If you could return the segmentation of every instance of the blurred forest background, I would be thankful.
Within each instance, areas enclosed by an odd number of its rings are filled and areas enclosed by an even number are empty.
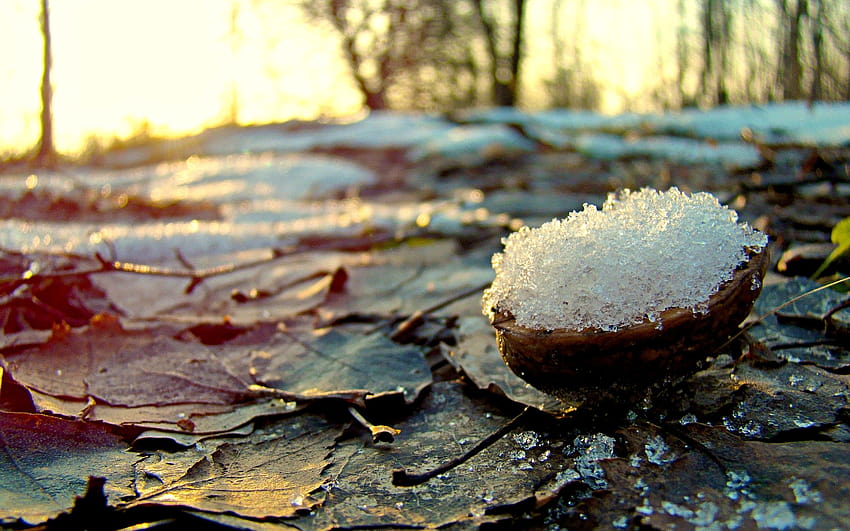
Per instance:
[[[141,104],[124,109],[122,119],[131,126],[110,131],[76,131],[81,140],[57,142],[53,116],[78,104],[53,97],[71,82],[72,74],[54,72],[65,58],[65,45],[57,45],[55,31],[69,32],[60,26],[78,24],[67,12],[90,2],[53,2],[37,0],[15,8],[31,25],[14,24],[18,34],[36,38],[5,45],[1,53],[8,58],[38,50],[39,78],[25,81],[32,98],[28,106],[6,95],[0,107],[0,121],[21,120],[27,123],[0,143],[0,159],[54,164],[62,154],[83,159],[96,151],[204,127],[282,121],[286,119],[328,117],[379,109],[451,112],[458,109],[487,106],[516,106],[530,110],[556,107],[610,112],[671,110],[687,107],[797,100],[850,100],[850,4],[845,0],[659,0],[640,2],[609,0],[223,0],[176,11],[167,8],[185,3],[122,1],[111,3],[111,11],[148,9],[166,28],[149,28],[151,62],[165,64],[168,51],[179,56],[181,48],[203,49],[206,42],[167,28],[214,25],[216,82],[208,82],[205,91],[214,97],[205,117],[171,128],[163,118],[146,115]],[[266,112],[248,109],[256,98],[250,90],[262,82],[289,102],[284,112],[266,101]],[[120,77],[117,62],[109,62],[111,43],[100,37],[101,57],[89,57],[106,76]],[[129,32],[134,18],[111,18],[107,12],[93,27]],[[5,61],[0,85],[28,77]],[[168,80],[160,80],[164,92],[149,91],[150,99],[169,99]],[[191,72],[196,59],[191,54],[182,59],[185,70]],[[328,76],[325,84],[309,84],[308,76]],[[180,82],[175,73],[170,81],[173,94],[178,94]],[[263,74],[259,78],[245,74],[246,63]],[[154,41],[166,43],[165,52],[155,52]],[[296,79],[305,93],[293,97]],[[74,129],[73,119],[67,118],[62,127]],[[248,51],[247,42],[260,44]]]

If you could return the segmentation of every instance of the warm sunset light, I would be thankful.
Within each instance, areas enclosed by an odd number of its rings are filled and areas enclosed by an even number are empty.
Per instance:
[[[839,0],[0,0],[0,529],[278,529],[835,529],[850,519],[850,338],[846,288],[850,280],[850,1]]]
[[[406,13],[403,23],[390,26],[386,4],[364,1],[322,2],[243,0],[77,0],[49,2],[52,64],[54,143],[59,152],[70,155],[117,138],[184,135],[224,123],[252,124],[355,115],[367,108],[440,111],[467,107],[517,106],[526,110],[566,107],[613,113],[673,109],[687,106],[803,99],[811,93],[823,99],[846,99],[846,47],[840,37],[849,13],[841,2],[821,1],[804,12],[757,1],[744,7],[694,0],[656,0],[635,3],[626,0],[522,2],[522,30],[517,33],[509,2],[417,2],[392,8]],[[41,3],[33,0],[3,0],[0,13],[0,158],[23,153],[38,143],[42,63]],[[790,34],[782,28],[798,18],[806,24]],[[521,35],[515,67],[511,35]]]
[[[253,8],[251,2],[225,0],[145,1],[84,0],[49,4],[54,55],[54,111],[57,143],[60,151],[78,150],[90,135],[126,137],[148,124],[152,134],[166,135],[190,132],[226,121],[233,79],[237,84],[239,122],[248,123],[351,113],[359,108],[358,96],[340,73],[344,66],[321,34],[302,22],[296,6],[276,6],[272,18],[265,17],[263,7]],[[0,48],[14,51],[13,57],[6,57],[0,72],[0,152],[34,144],[38,134],[38,82],[40,78],[41,43],[38,24],[39,3],[26,0],[15,0],[0,7]],[[232,9],[237,9],[240,30],[234,47],[229,34]]]

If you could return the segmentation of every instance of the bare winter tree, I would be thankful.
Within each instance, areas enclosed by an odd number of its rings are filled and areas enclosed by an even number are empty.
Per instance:
[[[819,97],[830,99],[842,99],[850,102],[850,6],[840,1],[819,0],[814,3],[812,19],[813,31],[812,40],[822,39],[815,48],[815,69],[821,73],[820,77],[817,81],[820,92]]]
[[[476,99],[477,65],[472,49],[475,39],[475,32],[470,33],[471,16],[468,2],[455,2],[448,0],[305,0],[301,5],[305,13],[315,22],[328,25],[338,36],[354,82],[362,94],[366,106],[371,109],[384,109],[390,107],[420,108],[449,107],[459,103],[469,105]]]
[[[822,82],[824,66],[823,47],[823,25],[822,20],[823,8],[821,0],[813,0],[810,15],[810,31],[814,60],[809,97],[810,105],[813,101],[820,100],[823,96]]]
[[[496,13],[498,1],[485,2],[481,0],[473,0],[485,38],[490,64],[490,78],[493,103],[500,106],[512,106],[516,104],[517,100],[523,42],[525,7],[525,0],[509,0],[509,20],[500,20]]]
[[[704,0],[701,13],[703,34],[703,68],[701,74],[701,86],[703,94],[709,96],[712,104],[725,104],[729,102],[729,94],[727,88],[727,77],[729,73],[729,60],[731,44],[732,26],[732,14],[728,0]]]
[[[563,0],[555,0],[552,5],[551,20],[551,35],[553,46],[554,76],[544,82],[549,94],[549,101],[552,106],[563,108],[594,109],[598,108],[600,103],[600,92],[599,87],[583,57],[580,43],[583,39],[583,26],[586,20],[585,0],[580,0],[574,5],[570,6],[570,18],[563,16]],[[565,29],[562,23],[566,20],[572,21],[571,28]]]
[[[52,66],[51,33],[50,32],[48,0],[41,0],[41,29],[43,40],[43,71],[41,85],[41,97],[42,107],[40,116],[41,134],[37,151],[35,157],[35,163],[40,166],[51,167],[57,163],[57,156],[54,143],[52,112],[52,88],[50,75]]]
[[[227,35],[230,47],[231,73],[230,86],[228,91],[227,112],[226,123],[233,125],[237,124],[239,120],[239,97],[236,67],[236,62],[243,37],[239,24],[240,12],[240,3],[237,1],[232,1],[229,16],[229,27]]]
[[[802,28],[804,17],[807,17],[808,5],[807,0],[800,0],[792,1],[790,5],[788,0],[777,0],[781,23],[781,28],[784,37],[781,42],[782,47],[778,72],[778,84],[782,90],[782,98],[786,100],[800,99],[803,95],[802,84],[803,67],[801,53]]]

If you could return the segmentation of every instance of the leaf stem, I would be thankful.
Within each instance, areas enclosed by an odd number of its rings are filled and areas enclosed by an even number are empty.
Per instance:
[[[788,300],[782,304],[765,313],[743,327],[715,350],[715,353],[729,345],[755,325],[761,322],[768,317],[777,313],[790,305],[795,303],[804,298],[821,291],[850,280],[850,276],[847,276],[805,292]]]
[[[348,410],[352,417],[360,424],[364,427],[370,430],[373,439],[373,443],[385,442],[390,443],[394,442],[395,436],[399,435],[401,431],[390,426],[382,425],[374,425],[367,420],[358,410],[353,407],[349,407]]]
[[[480,441],[467,452],[456,458],[452,459],[433,469],[422,473],[410,473],[406,470],[402,468],[394,469],[392,473],[392,484],[401,487],[410,487],[420,485],[441,474],[461,465],[484,449],[490,446],[511,431],[521,423],[531,408],[526,406],[523,411],[489,435]]]

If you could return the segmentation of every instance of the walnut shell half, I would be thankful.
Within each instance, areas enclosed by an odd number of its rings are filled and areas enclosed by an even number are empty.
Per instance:
[[[565,329],[541,330],[519,326],[508,312],[497,312],[490,319],[496,331],[498,347],[504,361],[514,373],[543,391],[605,385],[615,383],[628,385],[656,381],[668,375],[687,372],[738,330],[738,326],[748,315],[761,290],[761,282],[769,262],[767,248],[750,253],[749,260],[739,266],[731,280],[723,284],[708,302],[708,312],[695,316],[691,309],[673,308],[661,313],[662,328],[657,328],[657,322],[645,322],[612,332],[605,332],[592,329],[579,331]]]

